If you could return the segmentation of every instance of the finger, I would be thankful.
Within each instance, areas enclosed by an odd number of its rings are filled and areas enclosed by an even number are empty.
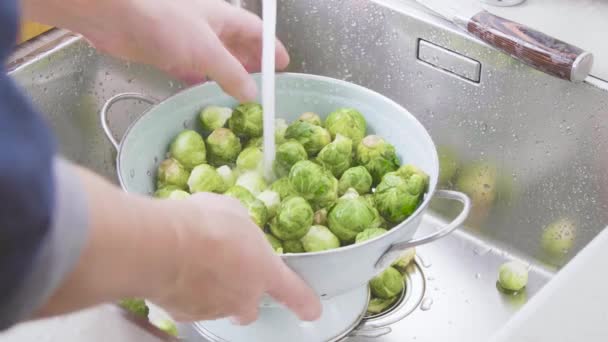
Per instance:
[[[283,70],[289,65],[290,59],[288,52],[284,45],[277,39],[275,45],[275,62],[276,68],[279,70]]]
[[[201,30],[207,38],[200,41],[200,46],[196,51],[200,52],[194,57],[200,60],[200,69],[201,75],[205,73],[219,84],[225,92],[236,98],[238,101],[243,102],[253,101],[257,95],[257,85],[241,63],[225,48],[223,44],[208,25],[203,25]]]
[[[239,325],[248,325],[252,323],[257,320],[258,314],[258,310],[257,306],[252,306],[243,311],[236,316],[232,318],[233,323]]]
[[[319,299],[312,289],[291,270],[278,256],[275,260],[275,266],[271,273],[273,274],[268,294],[298,315],[301,320],[312,321],[318,319],[321,314],[321,304]]]

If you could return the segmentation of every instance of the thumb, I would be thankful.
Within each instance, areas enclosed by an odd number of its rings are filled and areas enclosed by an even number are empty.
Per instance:
[[[297,314],[300,319],[308,321],[313,321],[319,318],[322,310],[319,298],[311,288],[277,256],[275,259],[275,266],[271,272],[272,276],[271,284],[268,290],[268,294],[276,300],[286,306],[292,311]]]

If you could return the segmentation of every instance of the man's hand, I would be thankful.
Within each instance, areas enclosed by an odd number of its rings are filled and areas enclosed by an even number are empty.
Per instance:
[[[153,65],[189,83],[198,83],[208,77],[218,82],[225,91],[240,101],[253,100],[257,93],[256,85],[248,73],[259,71],[261,66],[262,34],[262,20],[246,10],[234,7],[221,0],[182,0],[178,1],[152,0],[22,0],[26,16],[38,21],[66,28],[82,34],[99,50],[120,58]],[[276,41],[276,65],[279,70],[285,68],[289,62],[289,56],[283,45]]]

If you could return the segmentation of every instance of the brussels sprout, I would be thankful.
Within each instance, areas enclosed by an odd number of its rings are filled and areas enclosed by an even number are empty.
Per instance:
[[[470,196],[474,206],[479,206],[484,207],[492,204],[496,197],[497,175],[498,171],[496,167],[490,163],[479,162],[468,165],[462,168],[459,173],[456,182],[456,188],[464,192]]]
[[[357,162],[368,170],[373,179],[373,184],[378,184],[386,173],[396,171],[399,167],[399,160],[393,146],[380,137],[375,135],[369,135],[362,140],[357,146],[356,153]]]
[[[366,123],[365,119],[361,113],[354,109],[348,108],[341,108],[329,114],[325,122],[325,126],[334,139],[338,133],[351,139],[354,145],[356,146],[366,134]]]
[[[303,237],[300,240],[306,252],[314,252],[328,250],[338,248],[340,247],[340,241],[327,227],[319,225],[312,225],[307,234]]]
[[[399,176],[396,172],[392,172],[385,175],[382,181],[378,186],[374,194],[374,199],[376,206],[382,217],[391,223],[397,223],[402,221],[411,215],[418,207],[423,197],[424,185],[423,179],[418,175],[413,175],[407,180]]]
[[[263,137],[259,137],[251,139],[250,139],[245,146],[246,148],[251,147],[256,147],[260,149],[264,148],[263,147]]]
[[[231,170],[229,166],[225,165],[223,165],[216,170],[220,177],[222,178],[224,185],[220,191],[224,192],[231,187],[234,186],[236,181],[236,177],[235,173]]]
[[[125,309],[136,315],[147,318],[149,314],[149,308],[145,301],[145,300],[137,298],[131,298],[127,299],[124,299],[119,302],[120,306]]]
[[[298,121],[306,122],[317,126],[323,126],[321,117],[317,114],[313,112],[305,112],[299,116]]]
[[[280,119],[275,119],[275,144],[278,145],[282,144],[286,141],[285,137],[285,133],[287,129],[288,125],[286,121],[283,119],[278,118]]]
[[[208,155],[209,163],[215,166],[220,166],[228,164],[234,164],[241,150],[241,144],[239,139],[231,130],[224,128],[218,128],[211,133],[207,138]]]
[[[389,299],[398,295],[403,291],[404,287],[404,277],[399,271],[392,267],[389,267],[379,275],[372,279],[369,284],[372,295],[378,298]]]
[[[380,223],[378,212],[375,208],[369,205],[368,201],[354,193],[354,197],[350,195],[353,193],[347,191],[346,195],[338,199],[336,203],[330,210],[328,216],[328,222],[329,228],[342,242],[347,244],[355,241],[356,235],[366,229],[378,227]]]
[[[172,158],[165,160],[159,165],[157,175],[157,187],[160,188],[169,185],[177,186],[181,189],[185,189],[187,185],[187,181],[189,176],[189,172],[176,160]]]
[[[359,197],[361,197],[360,196],[357,191],[353,188],[350,188],[339,198],[344,199],[355,199]]]
[[[173,192],[175,190],[180,190],[182,189],[178,187],[173,185],[167,185],[169,186],[164,186],[161,188],[157,189],[155,193],[154,194],[155,197],[163,199],[166,198],[168,198],[172,191]]]
[[[273,165],[274,171],[278,177],[283,177],[289,174],[292,167],[296,162],[309,159],[307,153],[303,146],[296,140],[288,140],[277,147],[275,160]]]
[[[387,232],[387,230],[382,228],[368,228],[357,234],[355,239],[355,243],[361,243],[365,241],[370,240],[381,235],[382,235]]]
[[[310,201],[319,204],[321,207],[326,206],[319,203],[323,202],[331,202],[337,195],[337,180],[326,171],[319,165],[305,159],[294,164],[289,174],[289,182],[297,193],[301,196]]]
[[[305,251],[301,241],[299,240],[286,240],[288,241],[283,241],[283,249],[285,253],[304,253]]]
[[[170,147],[170,156],[178,161],[187,169],[191,169],[198,165],[206,163],[206,148],[205,143],[201,135],[192,130],[185,130],[178,134],[171,144]]]
[[[184,199],[190,196],[190,193],[187,192],[182,190],[172,190],[167,197],[167,199]]]
[[[337,201],[338,197],[338,181],[329,171],[325,170],[327,181],[329,185],[328,191],[326,191],[321,195],[315,198],[315,200],[313,203],[313,209],[318,210],[322,208],[326,208],[330,207]]]
[[[226,191],[225,195],[238,199],[248,210],[249,215],[254,223],[263,229],[268,220],[268,214],[267,209],[263,202],[256,198],[250,191],[243,187],[238,185],[235,185]]]
[[[274,236],[275,236],[282,240],[293,240],[302,238],[308,231],[312,225],[313,217],[313,212],[311,207],[305,199],[301,197],[295,196],[287,199],[281,203],[275,217],[271,222],[270,229]]]
[[[414,259],[416,254],[415,249],[414,247],[407,249],[401,253],[400,257],[392,264],[393,267],[403,273],[407,272],[407,267]]]
[[[551,256],[558,256],[566,254],[573,246],[576,234],[576,229],[574,223],[568,219],[563,218],[547,226],[544,230],[541,236],[541,246],[543,250]]]
[[[202,110],[199,115],[203,130],[210,132],[216,130],[214,129],[225,127],[226,123],[232,114],[232,109],[227,107],[212,106],[208,106]]]
[[[263,159],[263,153],[261,148],[255,147],[248,147],[242,150],[236,161],[237,168],[241,170],[252,170],[261,171],[262,167]]]
[[[152,323],[159,329],[172,336],[177,337],[178,335],[178,330],[176,325],[174,321],[169,319],[163,319],[155,321]]]
[[[528,277],[528,270],[526,266],[520,262],[516,261],[510,261],[500,266],[499,271],[498,280],[499,284],[503,289],[511,291],[519,291],[527,285]]]
[[[270,190],[278,193],[281,199],[282,200],[284,200],[288,197],[292,196],[297,195],[297,193],[291,184],[288,177],[284,177],[277,180],[270,186]]]
[[[368,203],[370,206],[375,207],[376,207],[375,201],[374,198],[374,194],[369,193],[371,194],[366,194],[362,196]]]
[[[280,204],[280,195],[276,192],[269,190],[265,190],[258,195],[257,198],[262,201],[265,205],[267,209],[268,213],[269,220],[275,216],[277,211]]]
[[[441,146],[438,147],[439,167],[439,184],[446,185],[450,183],[459,167],[458,163],[458,159],[454,151],[448,147]]]
[[[339,183],[338,189],[340,195],[344,194],[349,188],[353,188],[361,195],[365,194],[370,192],[372,184],[372,177],[365,167],[361,166],[358,166],[347,169],[340,178]]]
[[[332,173],[335,177],[339,177],[351,166],[352,160],[352,142],[350,139],[338,134],[334,141],[324,147],[319,153],[316,159],[319,164],[320,164]]]
[[[188,180],[188,185],[191,193],[204,192],[220,192],[224,189],[225,185],[223,180],[218,173],[215,168],[207,164],[202,164],[195,167],[192,171]]]
[[[414,182],[421,182],[420,184],[415,186],[421,186],[424,190],[422,191],[426,192],[429,186],[430,178],[425,172],[415,166],[409,164],[402,166],[396,171],[398,175],[408,180],[413,176],[417,176],[417,180]]]
[[[248,171],[239,175],[236,181],[236,185],[242,186],[247,189],[255,196],[259,195],[263,191],[267,188],[267,184],[264,178],[260,172],[254,171]]]
[[[324,208],[317,210],[314,214],[313,218],[313,222],[315,225],[319,225],[326,226],[327,224],[327,216],[328,210],[325,208]]]
[[[388,299],[378,298],[371,298],[367,308],[367,312],[371,314],[378,314],[383,312],[390,308],[397,300],[399,296],[395,296]]]
[[[250,138],[261,137],[263,133],[263,111],[261,105],[254,103],[246,103],[238,106],[234,109],[228,123],[230,128],[236,135]]]
[[[281,251],[281,254],[283,251],[283,243],[278,239],[272,235],[268,233],[265,233],[266,238],[271,245],[273,249],[276,252]]]
[[[309,157],[313,157],[325,146],[331,142],[331,137],[328,131],[322,127],[305,122],[297,121],[289,125],[285,133],[285,139],[294,139],[301,143],[306,150]]]

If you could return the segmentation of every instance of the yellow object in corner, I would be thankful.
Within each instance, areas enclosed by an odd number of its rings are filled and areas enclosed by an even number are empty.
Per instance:
[[[51,29],[53,27],[33,22],[23,22],[21,28],[21,34],[19,38],[19,44],[33,38]]]

